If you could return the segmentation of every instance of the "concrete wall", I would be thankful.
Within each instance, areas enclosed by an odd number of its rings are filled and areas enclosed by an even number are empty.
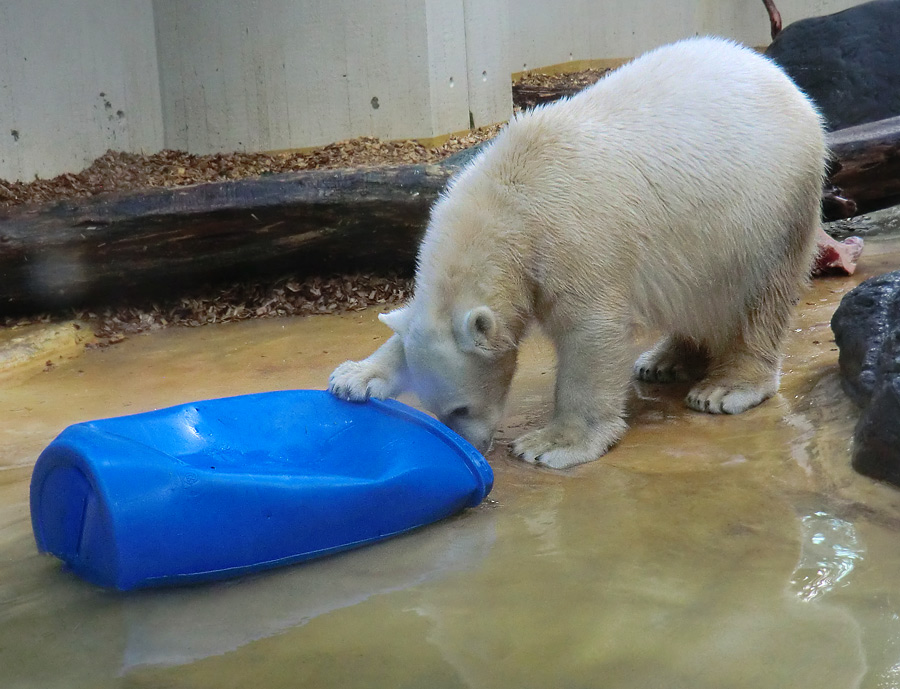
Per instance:
[[[508,0],[510,7],[509,70],[513,73],[574,61],[629,58],[662,44],[694,35],[724,35],[751,46],[765,46],[771,41],[768,16],[761,0],[683,0],[664,2],[657,0],[555,0],[550,12],[547,5],[529,0]],[[785,25],[805,17],[833,13],[861,3],[853,0],[775,0]]]
[[[505,61],[506,35],[487,37],[484,26],[495,30],[505,17],[501,3],[472,0],[372,0],[362,3],[351,0],[251,0],[215,3],[180,0],[155,0],[166,146],[194,151],[287,149],[322,144],[362,134],[386,138],[427,137],[468,128],[471,114],[478,125],[507,118],[511,105]],[[478,40],[466,40],[469,26]]]
[[[108,149],[154,152],[165,146],[200,153],[235,150],[266,151],[308,147],[361,135],[389,138],[429,138],[507,119],[511,111],[510,74],[526,70],[584,60],[628,58],[662,43],[697,34],[721,34],[755,46],[768,44],[769,23],[760,0],[295,0],[0,0],[0,178],[23,179],[77,170]],[[776,0],[786,25],[802,17],[830,13],[858,3],[845,0]]]
[[[0,178],[27,179],[80,169],[107,150],[158,150],[164,143],[152,5],[147,0],[0,0]]]

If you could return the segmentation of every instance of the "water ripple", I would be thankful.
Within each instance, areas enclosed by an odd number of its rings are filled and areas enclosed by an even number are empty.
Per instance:
[[[799,561],[791,577],[791,588],[801,600],[811,601],[828,592],[845,580],[865,554],[865,550],[852,523],[823,511],[817,511],[801,518],[801,551]]]

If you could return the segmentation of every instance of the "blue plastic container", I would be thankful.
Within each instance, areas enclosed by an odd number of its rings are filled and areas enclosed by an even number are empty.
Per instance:
[[[123,590],[224,578],[316,557],[383,539],[435,521],[481,502],[491,489],[494,475],[486,461],[467,441],[427,415],[395,401],[344,402],[323,391],[298,390],[256,394],[192,403],[146,413],[70,425],[39,456],[31,480],[31,517],[38,549],[61,558],[74,573],[96,584]]]

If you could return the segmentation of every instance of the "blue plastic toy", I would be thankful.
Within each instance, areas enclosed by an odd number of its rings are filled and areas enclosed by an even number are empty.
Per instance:
[[[295,562],[366,544],[436,521],[482,501],[492,488],[493,474],[485,459],[463,438],[425,414],[394,401],[344,402],[323,391],[299,390],[254,394],[182,405],[152,412],[70,425],[39,456],[31,480],[31,517],[38,550],[58,556],[78,575],[94,583],[123,590],[224,578]]]

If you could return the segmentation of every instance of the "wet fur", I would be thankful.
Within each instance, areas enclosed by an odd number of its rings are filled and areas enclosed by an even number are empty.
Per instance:
[[[448,390],[427,402],[441,407],[447,394],[477,402],[486,393],[491,397],[484,419],[472,424],[468,436],[482,445],[497,423],[519,343],[530,320],[537,319],[555,343],[558,357],[555,415],[547,427],[522,436],[513,447],[522,458],[562,468],[597,458],[619,439],[627,428],[622,415],[631,377],[630,344],[634,324],[666,333],[665,338],[633,366],[637,377],[659,382],[706,372],[686,398],[691,408],[716,413],[739,413],[773,395],[778,387],[782,341],[793,305],[808,275],[813,256],[826,152],[821,121],[812,104],[772,62],[754,52],[722,39],[690,39],[647,53],[572,98],[519,115],[474,162],[457,177],[435,207],[421,247],[413,302],[391,324],[398,334],[368,360],[343,364],[332,376],[331,389],[341,397],[389,396],[415,384],[416,373],[406,364],[413,346],[427,370],[429,353],[419,355],[440,340],[445,346],[428,378],[458,364],[458,382],[438,381]],[[492,330],[477,347],[465,349],[480,333],[461,324],[473,309],[486,306],[493,315]],[[481,385],[504,390],[477,390],[479,383],[465,380],[468,369],[498,361],[505,372]],[[446,345],[459,351],[457,363]],[[454,424],[466,436],[466,424]]]

